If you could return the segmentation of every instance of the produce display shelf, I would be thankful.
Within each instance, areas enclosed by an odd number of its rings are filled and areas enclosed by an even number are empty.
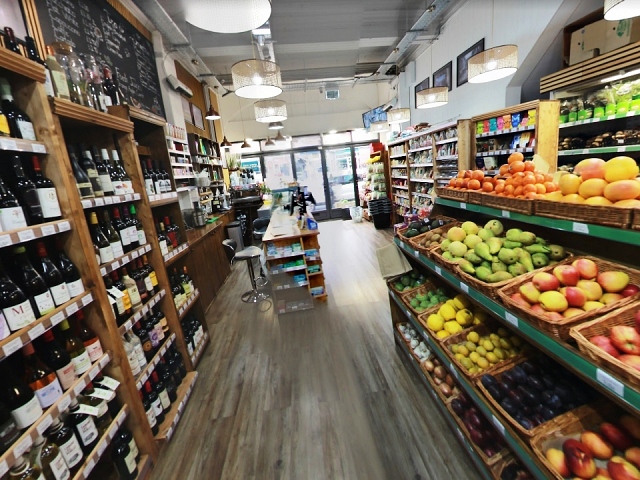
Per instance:
[[[300,250],[302,251],[298,251],[286,254],[279,255],[273,256],[268,256],[267,255],[266,260],[273,260],[298,256],[303,256],[305,255],[304,251]]]
[[[156,366],[164,355],[169,347],[173,344],[176,338],[176,334],[172,333],[162,346],[147,365],[144,369],[139,375],[136,381],[136,387],[139,391],[148,379],[154,371]]]
[[[410,363],[414,371],[424,385],[431,399],[440,412],[440,416],[444,419],[456,436],[460,444],[471,458],[475,466],[485,479],[492,479],[494,478],[487,466],[478,455],[468,439],[462,432],[441,400],[437,395],[431,386],[420,366],[410,352],[406,344],[400,337],[397,331],[394,330],[394,337],[399,348],[406,356],[407,363]]]
[[[162,289],[156,294],[147,302],[144,305],[141,310],[132,315],[125,323],[118,328],[119,334],[122,335],[131,329],[135,323],[136,323],[145,315],[164,297],[166,293],[164,289]]]
[[[141,199],[141,195],[138,193],[132,193],[134,194],[117,195],[98,197],[90,199],[85,199],[81,201],[83,209],[89,209],[114,204],[124,203],[133,201],[137,201]]]
[[[405,164],[401,164],[403,165],[392,165],[389,167],[393,169],[396,168],[407,168],[407,165]]]
[[[415,163],[411,164],[410,163],[410,168],[429,167],[433,167],[433,163],[426,163],[422,164]]]
[[[33,153],[46,154],[47,150],[43,142],[22,139],[12,138],[4,138],[0,139],[0,151],[22,152],[27,153]]]
[[[436,141],[435,143],[436,145],[440,145],[450,143],[456,142],[458,141],[458,137],[453,137],[444,140]]]
[[[170,162],[170,165],[173,167],[188,167],[193,168],[193,167],[192,163],[188,162],[183,163],[177,162]]]
[[[279,274],[297,271],[302,270],[304,270],[308,267],[305,265],[301,265],[297,266],[284,268],[273,269],[271,270],[271,274]]]
[[[400,154],[390,155],[389,159],[394,159],[406,157],[407,154],[405,153]]]
[[[78,472],[73,476],[73,480],[83,480],[87,479],[95,466],[102,456],[116,434],[117,431],[124,422],[128,415],[129,411],[129,406],[125,404],[121,409],[113,420],[92,451],[88,454]]]
[[[199,290],[196,288],[193,293],[192,293],[184,304],[178,309],[179,318],[180,322],[186,315],[200,295]]]
[[[409,178],[406,176],[393,176],[391,177],[392,181],[394,179],[406,180]]]
[[[538,216],[534,215],[525,215],[505,210],[501,210],[485,206],[454,201],[446,199],[438,198],[436,203],[441,205],[470,211],[485,214],[490,216],[507,218],[524,223],[546,227],[552,229],[581,234],[610,240],[635,246],[640,244],[640,231],[630,230],[591,224]]]
[[[431,149],[432,147],[432,145],[428,145],[428,146],[421,147],[413,149],[408,150],[407,154],[408,153],[414,153],[422,151]]]
[[[71,229],[71,220],[58,220],[33,226],[26,227],[7,231],[0,234],[0,248],[23,243],[36,239],[68,231]]]
[[[274,285],[275,290],[283,290],[301,287],[309,285],[309,281],[304,281],[300,282],[296,282],[285,284],[278,285]]]
[[[184,151],[173,149],[168,149],[168,152],[171,154],[177,155],[190,156],[190,154],[188,151]]]
[[[431,198],[433,197],[429,194],[425,194],[416,192],[412,192],[412,195],[427,198]]]
[[[458,159],[458,155],[449,155],[445,156],[442,156],[436,157],[435,161],[448,160],[456,160]]]
[[[209,342],[209,336],[207,332],[205,332],[202,340],[190,358],[192,367],[195,369],[200,360],[205,348]]]
[[[395,238],[394,242],[404,251],[441,278],[445,280],[456,289],[463,292],[487,310],[541,350],[594,386],[606,393],[612,400],[636,414],[640,414],[640,392],[628,386],[613,374],[595,365],[581,354],[578,350],[565,343],[555,340],[526,321],[513,314],[504,307],[461,281],[450,272],[439,266],[416,250]]]
[[[433,183],[433,179],[429,178],[412,178],[410,179],[413,183],[414,182]]]
[[[93,296],[90,291],[86,291],[81,294],[71,299],[47,314],[39,318],[35,321],[27,326],[15,332],[0,342],[0,360],[10,355],[61,322],[68,317],[93,301]]]
[[[392,188],[395,188],[404,190],[408,190],[408,187],[407,186],[397,185],[392,185]]]
[[[637,116],[640,115],[640,110],[633,110],[628,112],[612,115],[600,117],[581,120],[570,122],[563,123],[559,125],[560,129],[573,127],[574,126],[587,125],[587,124],[604,122],[619,119]]]
[[[155,437],[157,441],[169,441],[175,431],[180,418],[193,390],[198,375],[198,371],[188,372],[178,388],[176,401],[172,407],[170,412],[166,416],[164,421],[159,427],[158,433]]]
[[[177,203],[178,199],[177,191],[173,192],[168,192],[160,194],[150,195],[148,196],[151,208],[172,203]]]
[[[104,277],[106,275],[119,268],[128,264],[128,263],[151,250],[151,245],[148,243],[143,246],[137,248],[137,249],[130,251],[124,255],[117,258],[108,264],[103,264],[100,268],[100,275]]]
[[[130,120],[126,120],[110,114],[98,111],[92,108],[77,104],[67,100],[55,97],[49,99],[53,113],[57,115],[64,121],[66,120],[75,123],[81,123],[85,128],[89,126],[94,127],[105,127],[110,129],[127,133],[132,133],[134,129],[134,124]]]
[[[0,456],[0,478],[15,464],[16,460],[28,450],[40,434],[41,436],[52,423],[54,418],[59,417],[61,413],[67,410],[72,401],[101,370],[111,359],[109,353],[105,353],[101,358],[94,363],[90,369],[81,376],[54,404],[50,406],[36,422],[24,430],[23,434],[20,437],[8,450]]]
[[[619,153],[632,152],[636,152],[640,151],[640,145],[624,145],[623,146],[619,146],[601,147],[580,149],[566,150],[561,150],[557,152],[558,156],[592,155],[599,154]]]
[[[523,153],[530,153],[534,151],[534,149],[530,147],[525,148],[506,149],[484,152],[478,152],[475,157],[483,157],[501,155],[506,155],[518,152]],[[557,153],[560,154],[560,152]]]
[[[499,130],[488,132],[484,132],[480,134],[476,134],[475,138],[480,138],[512,133],[534,130],[537,127],[534,125],[528,125],[524,126]]]
[[[184,243],[175,248],[170,252],[164,255],[163,257],[165,264],[167,267],[181,257],[185,255],[188,250],[189,245],[188,242],[184,242]]]

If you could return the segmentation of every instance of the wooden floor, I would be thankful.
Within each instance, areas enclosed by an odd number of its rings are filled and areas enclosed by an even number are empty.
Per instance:
[[[438,479],[455,480],[480,478],[477,471],[457,442],[414,373],[405,366],[394,344],[386,286],[379,274],[375,250],[390,241],[389,233],[377,232],[371,223],[333,221],[320,224],[320,245],[329,296],[326,303],[316,302],[316,308],[305,312],[276,316],[272,308],[262,313],[256,305],[245,305],[238,298],[249,286],[245,264],[237,265],[211,309],[207,318],[212,340],[198,368],[200,375],[177,431],[154,469],[153,478],[157,480],[214,479],[290,479],[295,480],[318,479]]]

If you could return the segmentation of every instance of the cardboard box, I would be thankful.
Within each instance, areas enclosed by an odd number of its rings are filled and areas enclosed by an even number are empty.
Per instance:
[[[596,57],[602,54],[607,53],[632,43],[640,41],[640,22],[632,19],[625,19],[627,20],[614,21],[601,20],[590,24],[572,33],[570,46],[569,63],[571,65]]]
[[[606,29],[605,40],[605,47],[603,53],[609,52],[630,44],[640,41],[640,22],[630,19],[627,19],[615,22],[605,22],[608,24]]]

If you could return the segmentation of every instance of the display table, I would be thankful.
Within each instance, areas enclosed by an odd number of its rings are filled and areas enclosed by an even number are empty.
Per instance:
[[[271,217],[271,221],[263,238],[263,246],[265,253],[268,272],[273,285],[276,313],[286,313],[313,308],[313,299],[326,299],[327,296],[318,240],[319,230],[299,230],[294,218],[281,211],[274,211]]]

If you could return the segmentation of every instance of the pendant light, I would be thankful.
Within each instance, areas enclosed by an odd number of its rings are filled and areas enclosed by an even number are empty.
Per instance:
[[[604,19],[610,21],[622,20],[635,17],[640,15],[640,1],[636,0],[604,0]]]
[[[271,13],[271,0],[190,0],[185,3],[185,18],[187,22],[201,29],[218,33],[238,33],[250,31],[263,25],[269,20]]]
[[[287,115],[286,102],[275,99],[269,99],[267,100],[261,100],[254,103],[254,108],[256,121],[263,123],[279,122],[287,119]]]
[[[278,133],[276,137],[274,139],[275,142],[279,142],[286,141],[286,138],[283,136],[281,131],[278,131]]]
[[[390,110],[387,114],[387,120],[389,124],[398,124],[410,121],[410,108],[399,108]]]
[[[275,97],[282,92],[282,85],[280,68],[276,63],[267,60],[253,59],[247,59],[234,64],[231,69],[232,77],[235,93],[239,97],[255,99],[263,99]]]
[[[225,135],[221,144],[220,143],[220,147],[224,149],[228,149],[232,147],[232,145],[227,139],[226,135]]]
[[[220,114],[216,111],[212,104],[204,117],[207,120],[217,120],[221,118]]]
[[[420,90],[416,95],[416,108],[419,109],[433,108],[442,106],[448,104],[448,87],[435,87]],[[433,43],[430,48],[431,58],[430,62],[432,71],[432,63]]]
[[[372,122],[370,125],[369,131],[372,133],[380,133],[389,131],[389,124],[385,121],[379,121],[377,122]]]
[[[518,66],[518,47],[515,45],[502,45],[485,50],[471,57],[468,62],[468,83],[484,83],[504,78],[515,73]],[[495,0],[492,5],[491,30],[492,40],[494,29],[493,25],[495,8]]]
[[[241,146],[242,149],[251,148],[251,146],[248,142],[246,138],[245,138],[242,145]]]
[[[268,129],[272,130],[276,130],[283,129],[284,127],[282,123],[283,122],[278,121],[277,122],[273,122],[269,123]]]
[[[274,141],[269,136],[267,140],[264,145],[265,146],[274,146],[276,145]]]
[[[248,140],[245,133],[244,126],[244,122],[242,112],[242,107],[241,102],[239,97],[238,96],[239,111],[241,118],[241,124],[243,132],[243,142],[241,146],[242,149],[251,148],[251,146],[248,142]]]

